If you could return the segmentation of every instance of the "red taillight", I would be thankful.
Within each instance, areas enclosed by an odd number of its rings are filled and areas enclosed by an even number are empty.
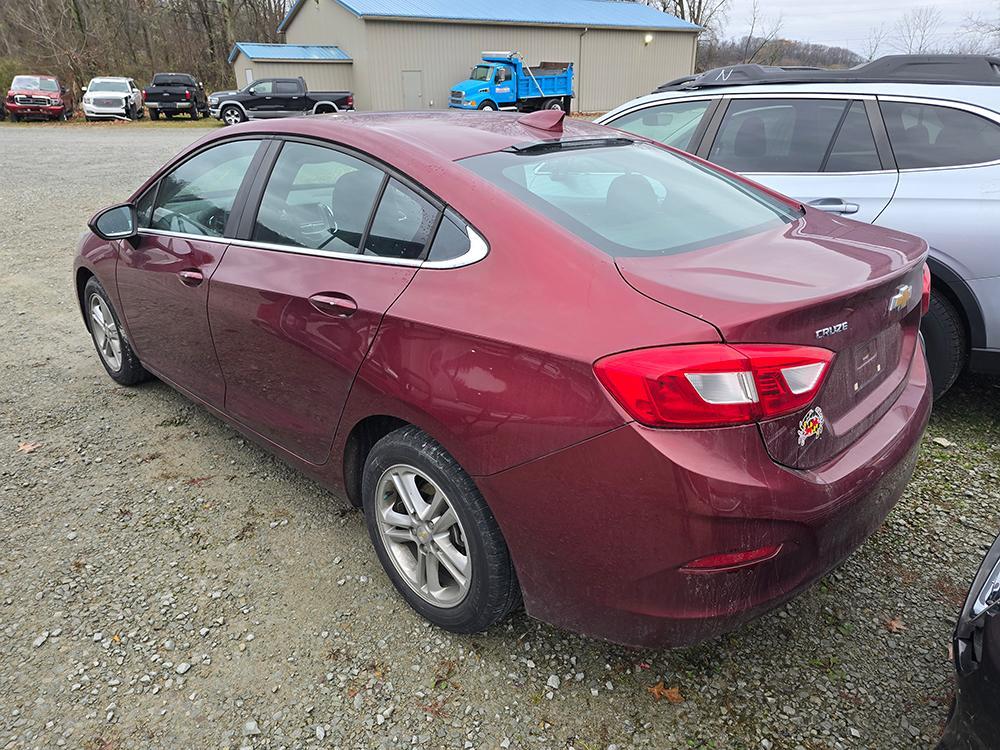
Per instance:
[[[921,316],[926,315],[929,310],[931,291],[931,276],[928,264],[925,263],[923,267],[922,292],[921,303]]]
[[[354,100],[353,95],[348,95],[346,99],[346,108],[351,109],[353,109],[354,105]]]
[[[716,572],[734,569],[766,561],[776,556],[780,552],[782,544],[762,547],[756,549],[710,555],[691,561],[682,567],[682,571],[705,573]]]
[[[190,90],[185,90],[185,98],[186,100],[190,100],[192,96]]]
[[[596,376],[627,412],[642,424],[655,427],[705,427],[748,423],[796,411],[811,402],[820,388],[834,353],[822,348],[788,345],[757,344],[747,345],[697,344],[629,351],[605,357],[594,364]]]
[[[146,90],[142,90],[141,94],[143,103],[144,102],[146,102],[147,98],[147,94]]]

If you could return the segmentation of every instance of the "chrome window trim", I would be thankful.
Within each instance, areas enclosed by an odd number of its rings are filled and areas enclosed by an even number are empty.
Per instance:
[[[920,104],[954,109],[967,112],[984,118],[1000,127],[1000,113],[981,106],[953,100],[902,95],[880,95],[876,98],[881,101]],[[898,169],[901,174],[975,168],[1000,165],[1000,157],[993,160],[952,165]]]
[[[489,251],[488,242],[475,230],[466,223],[466,230],[470,240],[470,247],[467,252],[453,259],[436,261],[428,260],[416,260],[322,250],[225,237],[216,237],[145,228],[139,229],[137,234],[222,243],[244,247],[317,257],[388,265],[438,269],[452,269],[474,264],[485,258]]]

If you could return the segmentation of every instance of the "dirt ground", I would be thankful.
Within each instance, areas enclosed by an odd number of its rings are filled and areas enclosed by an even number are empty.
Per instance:
[[[399,600],[370,549],[361,516],[160,383],[120,389],[103,372],[81,320],[71,285],[71,262],[77,239],[94,209],[121,200],[169,156],[207,131],[174,122],[159,127],[0,125],[0,290],[3,294],[0,369],[0,748],[443,748],[807,748],[932,748],[946,718],[953,688],[947,645],[954,620],[984,549],[1000,528],[1000,382],[966,377],[936,408],[913,483],[883,528],[839,569],[796,600],[731,635],[688,650],[639,653],[568,634],[519,615],[487,634],[460,638],[429,627]],[[658,701],[648,689],[660,682],[676,691]]]

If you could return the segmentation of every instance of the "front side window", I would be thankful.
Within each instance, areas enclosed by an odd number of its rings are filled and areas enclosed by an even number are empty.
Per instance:
[[[650,107],[627,114],[606,124],[610,126],[684,150],[689,150],[692,138],[711,102],[707,100],[701,101],[679,102]]]
[[[412,190],[394,179],[390,179],[383,193],[365,244],[365,254],[385,257],[415,260],[420,258],[434,228],[439,210]]]
[[[367,224],[385,176],[382,170],[345,153],[325,147],[295,142],[286,142],[278,156],[264,192],[252,237],[253,241],[341,253],[358,253]]]
[[[823,99],[749,99],[732,99],[709,154],[709,160],[736,172],[816,172],[820,171],[836,128],[848,104],[845,100]]]
[[[801,215],[794,208],[754,188],[685,157],[649,144],[633,143],[626,145],[515,153],[505,151],[467,158],[459,163],[494,184],[498,185],[531,207],[611,256],[655,256],[681,253],[743,237],[787,224]]]
[[[268,95],[272,94],[273,86],[273,81],[256,81],[247,89],[252,89],[254,95]]]
[[[903,169],[928,168],[983,163],[1000,159],[1000,125],[976,114],[952,108],[918,103],[882,101],[880,106],[898,168]]]
[[[211,237],[222,237],[238,191],[260,143],[256,140],[241,140],[226,143],[209,148],[186,161],[160,180],[149,228],[160,230]]]

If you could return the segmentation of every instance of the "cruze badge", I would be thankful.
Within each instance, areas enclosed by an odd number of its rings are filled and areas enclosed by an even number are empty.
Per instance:
[[[888,312],[891,313],[897,310],[905,310],[912,296],[912,286],[909,284],[898,286],[896,293],[890,298]]]
[[[808,411],[799,423],[798,434],[798,445],[803,447],[808,439],[819,437],[823,432],[825,424],[825,420],[824,415],[820,407],[814,407]]]
[[[844,332],[848,330],[848,321],[843,321],[843,322],[830,326],[815,330],[816,339],[820,339],[832,335]]]

